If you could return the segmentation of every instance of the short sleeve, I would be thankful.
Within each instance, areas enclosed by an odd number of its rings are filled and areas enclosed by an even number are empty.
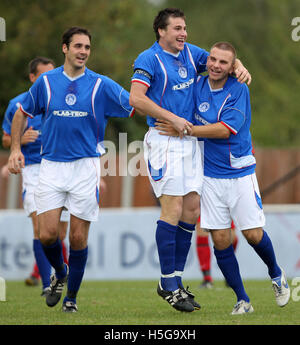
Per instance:
[[[146,85],[146,86],[150,87],[151,83],[151,82],[154,78],[155,74],[155,57],[154,55],[149,53],[149,51],[145,51],[138,56],[134,63],[134,72],[133,76],[131,80],[133,82],[139,82]]]
[[[98,93],[100,97],[97,98],[97,102],[104,103],[104,115],[107,117],[132,117],[134,113],[134,108],[131,107],[129,103],[129,92],[122,87],[116,82],[111,79],[107,77],[103,79],[102,92]]]

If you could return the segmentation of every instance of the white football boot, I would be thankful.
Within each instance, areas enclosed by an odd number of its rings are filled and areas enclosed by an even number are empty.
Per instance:
[[[254,310],[250,302],[249,303],[243,300],[240,300],[234,307],[231,313],[231,315],[239,315],[248,313],[252,313]]]
[[[272,279],[272,286],[275,293],[275,295],[276,301],[278,306],[283,307],[288,303],[290,296],[290,289],[286,278],[285,273],[282,268],[281,271],[281,275],[278,277]]]

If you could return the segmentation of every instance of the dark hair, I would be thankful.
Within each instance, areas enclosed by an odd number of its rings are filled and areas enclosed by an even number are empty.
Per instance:
[[[30,61],[28,65],[29,73],[36,74],[37,74],[38,71],[37,70],[38,65],[41,64],[45,65],[52,64],[55,68],[55,64],[53,60],[45,57],[41,57],[39,56]]]
[[[158,30],[159,29],[165,29],[169,23],[169,17],[182,18],[185,20],[185,16],[183,11],[177,8],[167,8],[165,9],[160,11],[155,18],[153,24],[153,29],[155,33],[157,41],[159,41],[160,37]]]
[[[234,47],[231,43],[227,42],[216,42],[211,48],[211,49],[216,48],[223,50],[229,51],[232,52],[233,56],[233,65],[235,62],[235,60],[237,56],[236,51]]]
[[[78,34],[80,34],[88,36],[91,42],[91,36],[90,32],[87,29],[80,27],[75,26],[68,29],[63,33],[62,40],[62,44],[66,44],[68,48],[71,41],[73,35]]]

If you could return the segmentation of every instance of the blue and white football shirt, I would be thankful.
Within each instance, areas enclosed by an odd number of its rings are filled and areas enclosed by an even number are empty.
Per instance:
[[[118,84],[106,76],[100,75],[86,68],[83,74],[75,78],[70,78],[64,71],[63,65],[53,70],[47,72],[38,78],[29,91],[30,93],[21,104],[21,111],[31,117],[43,112],[42,121],[42,156],[48,160],[65,162],[79,159],[85,157],[97,157],[104,153],[103,143],[107,120],[111,117],[129,117],[133,115],[134,110],[129,104],[129,93]]]
[[[223,88],[215,90],[211,89],[208,80],[208,76],[204,77],[199,77],[195,89],[195,103],[196,107],[194,117],[194,123],[197,125],[205,125],[220,122],[230,130],[231,134],[228,139],[204,139],[204,175],[216,178],[235,178],[251,174],[255,171],[256,162],[252,152],[252,143],[250,130],[251,118],[251,111],[249,90],[246,84],[241,84],[234,77],[229,77]]]
[[[146,95],[153,101],[160,106],[189,121],[192,121],[193,113],[193,95],[192,88],[196,82],[197,74],[205,70],[208,52],[192,44],[185,43],[183,51],[175,55],[171,53],[164,51],[157,41],[151,47],[140,54],[135,61],[134,66],[134,73],[132,78],[132,82],[139,82],[145,84],[148,88]],[[150,127],[153,127],[156,120],[148,115],[147,122]]]
[[[4,119],[2,125],[3,130],[6,134],[11,135],[11,127],[13,118],[16,111],[27,96],[28,91],[17,96],[10,101],[5,113]],[[35,142],[26,144],[21,146],[21,150],[24,156],[25,160],[25,165],[34,164],[39,164],[41,161],[41,157],[40,153],[41,147],[41,135],[39,135]],[[41,116],[37,116],[33,119],[27,118],[26,130],[31,127],[34,130],[41,132]]]

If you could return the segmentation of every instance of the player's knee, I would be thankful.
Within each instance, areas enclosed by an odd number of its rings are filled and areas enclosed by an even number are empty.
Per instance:
[[[228,236],[228,231],[222,230],[212,230],[211,233],[214,245],[214,247],[218,250],[223,250],[227,248],[231,245],[231,239],[229,235]]]
[[[167,197],[169,198],[163,197],[165,198],[160,198],[161,204],[161,215],[160,219],[168,223],[175,225],[177,225],[181,217],[182,213],[182,207],[183,203],[182,202],[182,198],[178,197]]]
[[[40,229],[39,237],[40,241],[43,245],[48,246],[54,243],[57,239],[57,233],[56,229],[55,229],[47,228],[49,229],[41,230]]]
[[[70,243],[70,247],[74,250],[79,250],[84,249],[87,245],[87,240],[84,235],[83,233],[77,232],[72,232],[74,233],[70,233],[69,238]]]
[[[183,202],[183,210],[181,218],[181,220],[190,224],[196,224],[200,214],[200,197],[196,192],[192,192],[190,193],[184,197]]]
[[[257,245],[261,240],[263,235],[263,231],[262,228],[258,228],[254,229],[244,230],[242,232],[248,243],[252,245]]]
[[[190,204],[189,207],[184,207],[183,210],[181,220],[188,223],[192,224],[196,224],[199,217],[200,211],[200,207],[199,203],[193,203],[195,204]]]

